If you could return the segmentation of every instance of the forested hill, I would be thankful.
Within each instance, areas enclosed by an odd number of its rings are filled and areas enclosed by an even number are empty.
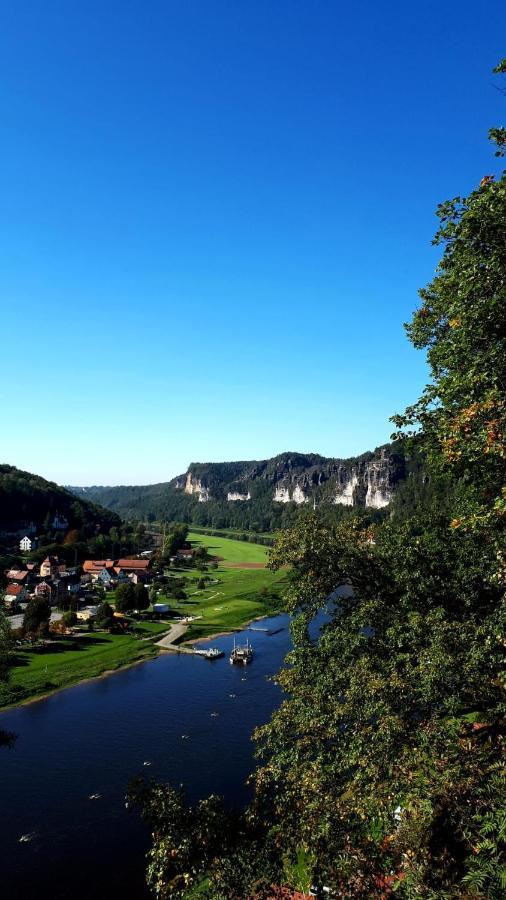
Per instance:
[[[68,490],[39,476],[20,470],[13,466],[0,463],[0,531],[6,532],[17,531],[33,523],[37,531],[51,529],[55,516],[58,516],[62,525],[67,522],[66,530],[77,529],[86,531],[99,530],[107,532],[111,527],[120,525],[121,520],[117,514],[83,497],[77,497]]]
[[[218,463],[192,463],[184,474],[167,482],[141,486],[97,486],[68,488],[78,495],[100,503],[126,518],[181,520],[204,526],[237,528],[263,531],[288,526],[294,519],[297,509],[305,505],[324,506],[335,513],[351,508],[379,510],[388,507],[414,467],[398,445],[389,444],[357,457],[345,459],[327,458],[316,454],[284,453],[267,460]]]

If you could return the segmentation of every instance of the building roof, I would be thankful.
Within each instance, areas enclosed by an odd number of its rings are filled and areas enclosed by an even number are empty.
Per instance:
[[[104,560],[85,560],[83,563],[83,571],[90,573],[97,573],[105,568],[112,568],[114,565],[114,561],[109,559]]]
[[[150,564],[150,560],[146,559],[132,559],[125,558],[117,560],[116,565],[119,567],[126,570],[145,570],[149,568]]]
[[[5,590],[5,594],[9,596],[15,596],[13,597],[19,596],[23,589],[23,586],[19,584],[9,584]]]
[[[8,570],[6,574],[7,579],[12,581],[21,582],[25,580],[29,574],[27,570]]]
[[[47,556],[40,565],[44,565],[48,564],[54,566],[54,565],[58,565],[59,561],[57,556]]]

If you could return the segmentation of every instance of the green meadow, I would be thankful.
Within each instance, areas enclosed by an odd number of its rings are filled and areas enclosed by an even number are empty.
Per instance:
[[[282,607],[284,573],[274,573],[265,567],[268,559],[268,548],[257,544],[190,532],[187,539],[195,546],[205,546],[210,556],[219,558],[218,569],[209,568],[205,574],[193,569],[181,569],[177,572],[188,580],[185,589],[187,600],[178,601],[168,598],[166,602],[180,615],[201,617],[189,626],[184,641],[210,636],[217,633],[235,630],[255,618],[279,611]],[[203,589],[197,586],[202,574],[208,575],[210,580]]]
[[[229,568],[222,564],[215,570],[210,570],[211,581],[207,583],[205,589],[198,589],[199,574],[180,571],[189,579],[185,589],[188,599],[179,601],[168,598],[166,602],[180,615],[201,617],[190,626],[184,640],[191,640],[226,631],[232,631],[257,617],[278,611],[282,606],[283,576],[264,569],[249,569]]]
[[[106,671],[113,670],[156,655],[157,651],[151,642],[142,640],[130,634],[111,634],[98,631],[78,637],[59,638],[54,642],[42,647],[22,649],[15,653],[13,663],[9,670],[9,681],[0,683],[0,706],[16,704],[28,699],[74,684],[85,679],[95,677]]]
[[[205,546],[211,556],[221,557],[224,566],[228,563],[238,564],[243,563],[250,564],[252,563],[266,565],[268,557],[268,548],[262,545],[223,537],[219,537],[190,532],[187,539],[195,546]]]

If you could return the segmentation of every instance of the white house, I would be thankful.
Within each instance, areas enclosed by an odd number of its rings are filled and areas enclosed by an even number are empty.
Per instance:
[[[21,551],[24,552],[30,552],[32,548],[32,541],[28,536],[24,536],[20,542],[19,546]]]

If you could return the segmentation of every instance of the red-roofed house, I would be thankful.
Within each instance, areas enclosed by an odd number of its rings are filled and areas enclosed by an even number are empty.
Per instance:
[[[5,590],[4,597],[4,601],[7,606],[15,606],[19,603],[25,601],[26,591],[24,586],[20,584],[9,584]]]
[[[9,581],[17,583],[26,583],[29,574],[28,570],[8,570],[6,573],[6,577]]]

